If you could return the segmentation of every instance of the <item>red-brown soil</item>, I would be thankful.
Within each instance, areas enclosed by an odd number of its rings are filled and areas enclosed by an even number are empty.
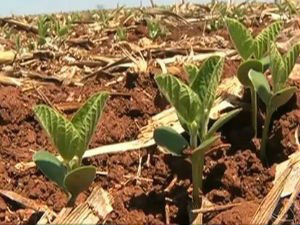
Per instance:
[[[122,154],[103,155],[87,159],[83,163],[95,165],[99,171],[108,171],[108,176],[98,176],[93,186],[100,185],[109,191],[114,200],[113,206],[114,210],[108,217],[107,223],[128,224],[139,224],[143,223],[158,224],[165,223],[166,218],[165,211],[166,203],[170,208],[170,223],[188,223],[187,207],[191,190],[191,169],[188,161],[160,153],[155,146]],[[246,223],[254,212],[258,203],[270,190],[274,176],[273,167],[267,168],[261,164],[254,146],[251,142],[251,128],[247,118],[250,114],[245,112],[225,126],[223,131],[222,142],[232,144],[230,149],[216,149],[206,157],[205,172],[204,193],[209,200],[216,204],[222,204],[244,202],[242,205],[223,212],[206,214],[205,221],[214,224],[229,224]],[[54,152],[55,150],[33,116],[31,108],[34,104],[43,103],[35,90],[24,92],[14,87],[2,86],[0,90],[0,116],[1,120],[0,129],[0,163],[0,185],[2,189],[11,190],[36,201],[47,205],[57,212],[66,205],[66,196],[56,185],[46,180],[42,174],[35,168],[22,172],[15,168],[15,163],[30,161],[34,150],[45,149]],[[127,92],[128,96],[115,95],[110,98],[103,117],[99,125],[90,147],[136,139],[139,132],[139,128],[147,124],[147,119],[161,111],[166,107],[166,103],[159,94],[151,74],[143,74],[137,75],[128,73],[123,81],[109,88],[115,92]],[[75,103],[82,102],[89,96],[94,93],[108,88],[103,86],[107,81],[102,78],[97,81],[93,80],[83,87],[62,87],[54,85],[44,86],[42,90],[53,105],[60,105],[67,102]],[[274,124],[273,132],[278,150],[284,150],[284,154],[289,154],[295,150],[291,145],[293,137],[292,129],[298,124],[298,109],[287,113],[281,112]],[[5,199],[0,198],[0,223],[18,223],[27,224],[33,211],[24,210]],[[139,157],[142,157],[142,171],[140,180],[132,179],[136,174],[139,163]],[[177,175],[177,182],[169,192],[163,191]],[[83,201],[90,192],[85,192],[78,201]]]

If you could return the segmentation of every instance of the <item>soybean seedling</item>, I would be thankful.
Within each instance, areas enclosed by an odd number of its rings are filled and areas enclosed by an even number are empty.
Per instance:
[[[126,28],[122,27],[118,27],[116,31],[116,39],[119,41],[123,41],[127,40],[127,32]]]
[[[57,19],[53,18],[53,26],[55,34],[56,35],[60,38],[62,38],[66,36],[70,31],[71,27],[71,21],[68,20],[68,18],[64,18],[62,22],[61,22]]]
[[[53,109],[45,105],[39,105],[34,108],[34,113],[41,125],[48,135],[57,149],[61,158],[61,160],[54,155],[46,151],[39,151],[34,154],[33,159],[37,166],[47,178],[51,180],[61,187],[64,191],[68,193],[69,198],[68,205],[72,207],[79,193],[87,189],[93,181],[95,177],[96,171],[96,167],[82,165],[82,157],[90,142],[92,136],[95,131],[97,123],[101,117],[105,104],[108,98],[108,93],[103,92],[90,97],[87,101],[75,114],[71,120],[66,119],[65,117]]]
[[[241,57],[243,61],[239,67],[237,72],[237,76],[239,80],[245,88],[249,88],[251,93],[251,108],[252,114],[251,119],[255,138],[257,135],[257,97],[253,86],[248,76],[249,70],[252,69],[259,72],[264,72],[269,66],[270,60],[268,56],[269,43],[275,40],[282,29],[283,23],[279,21],[273,23],[264,29],[254,38],[248,29],[241,23],[238,20],[230,18],[224,18],[232,41],[236,49]]]
[[[147,20],[147,23],[148,35],[150,39],[155,40],[159,37],[165,36],[166,35],[166,31],[164,27],[158,22],[154,20]]]
[[[272,43],[270,49],[270,54],[272,81],[272,91],[267,79],[266,78],[263,73],[252,70],[250,70],[249,74],[249,78],[256,92],[260,98],[266,106],[266,113],[263,131],[261,144],[260,151],[260,157],[262,161],[266,162],[267,157],[266,152],[266,147],[267,143],[270,124],[273,113],[281,106],[285,104],[293,95],[297,89],[294,87],[288,87],[287,82],[288,78],[295,64],[300,52],[300,44],[295,45],[285,56],[281,56],[281,55],[277,49],[275,43]]]
[[[172,154],[179,156],[183,156],[183,151],[188,145],[192,152],[190,155],[192,166],[193,197],[193,208],[200,208],[200,199],[199,195],[202,188],[202,176],[204,164],[204,153],[218,138],[216,132],[221,126],[240,112],[240,109],[233,110],[220,118],[209,128],[208,126],[209,118],[209,114],[214,102],[216,96],[216,92],[223,69],[224,59],[218,56],[212,56],[203,63],[201,67],[191,66],[186,67],[189,77],[189,85],[185,84],[170,74],[156,75],[155,80],[160,90],[170,103],[175,109],[180,122],[190,137],[189,142],[182,136],[173,129],[169,127],[163,127],[157,128],[154,132],[154,138],[157,144],[166,148]]]
[[[50,26],[50,21],[48,17],[49,16],[40,16],[37,22],[38,32],[38,45],[42,46],[42,45],[46,44],[47,40],[45,39],[49,36]]]

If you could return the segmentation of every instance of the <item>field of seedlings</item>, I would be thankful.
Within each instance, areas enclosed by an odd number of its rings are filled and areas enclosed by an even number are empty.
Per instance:
[[[291,1],[287,0],[279,4],[253,3],[229,4],[216,1],[207,5],[184,3],[170,6],[142,8],[84,11],[65,14],[23,16],[0,18],[0,224],[240,224],[300,224],[300,149],[298,127],[300,122],[300,9]]]

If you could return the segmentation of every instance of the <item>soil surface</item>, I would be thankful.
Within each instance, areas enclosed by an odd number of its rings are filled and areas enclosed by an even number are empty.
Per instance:
[[[154,147],[143,149],[122,154],[108,155],[103,155],[84,160],[84,164],[93,164],[100,171],[108,172],[107,176],[98,175],[90,190],[96,185],[100,185],[110,193],[114,200],[113,206],[114,210],[107,218],[107,223],[128,224],[161,224],[166,222],[165,206],[169,207],[169,218],[171,223],[187,224],[188,220],[187,208],[191,192],[191,170],[190,163],[185,159],[163,154]],[[257,156],[256,148],[251,142],[251,128],[247,118],[249,113],[245,112],[235,118],[224,127],[221,143],[215,144],[230,143],[231,147],[225,149],[217,148],[205,158],[204,185],[204,194],[212,203],[221,205],[240,202],[242,204],[229,210],[218,213],[205,213],[205,222],[212,224],[246,224],[254,213],[258,203],[270,190],[274,176],[274,167],[264,167]],[[16,163],[30,161],[35,150],[46,149],[55,153],[55,149],[33,116],[31,108],[35,105],[42,102],[36,90],[24,92],[17,88],[3,85],[0,89],[0,146],[0,186],[6,190],[12,190],[26,197],[47,205],[58,213],[66,204],[66,196],[57,186],[50,182],[35,168],[22,172],[15,168]],[[92,94],[101,90],[113,90],[117,93],[129,93],[125,96],[115,94],[111,96],[90,147],[136,139],[141,127],[146,125],[149,118],[167,107],[166,101],[161,97],[154,82],[153,74],[144,74],[136,75],[127,73],[124,80],[108,88],[104,84],[108,81],[104,79],[94,80],[83,87],[63,87],[55,85],[49,85],[42,87],[42,91],[52,104],[58,108],[65,104],[79,104]],[[276,145],[278,150],[284,150],[285,157],[281,156],[277,161],[284,159],[287,155],[294,151],[293,144],[293,130],[299,122],[299,109],[285,113],[281,112],[273,126],[270,146]],[[0,197],[0,223],[8,223],[27,224],[32,221],[33,210],[21,209],[13,203]],[[141,177],[135,179],[141,157]],[[88,195],[88,191],[81,195],[77,203],[84,200]],[[177,181],[174,186],[165,191],[175,177]],[[66,114],[71,116],[72,112]]]

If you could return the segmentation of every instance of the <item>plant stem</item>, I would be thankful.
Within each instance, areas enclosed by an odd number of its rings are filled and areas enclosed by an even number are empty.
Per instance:
[[[192,164],[192,175],[193,191],[192,195],[193,201],[193,208],[195,209],[200,207],[200,201],[199,194],[200,194],[199,190],[201,189],[202,183],[202,171],[203,169],[201,165],[201,155],[203,154],[202,151],[197,151],[199,152],[194,153],[191,158]],[[190,140],[190,145],[193,150],[197,148],[197,130],[191,129],[190,135],[191,133]]]
[[[196,149],[198,144],[197,135],[197,130],[193,129],[191,129],[190,134],[190,146],[194,151],[195,147]]]
[[[252,125],[254,132],[254,137],[257,137],[257,96],[255,91],[253,87],[250,88],[251,96],[251,104],[252,110],[251,108],[252,119],[251,117],[252,121]]]
[[[200,196],[200,191],[202,188],[202,177],[204,161],[204,151],[199,151],[192,155],[192,172],[193,190],[193,208],[195,209],[200,208],[200,201],[199,194]]]
[[[67,207],[73,207],[75,203],[77,196],[73,195],[69,193],[69,199],[68,197]]]
[[[260,158],[264,163],[266,159],[266,149],[268,137],[269,130],[271,118],[274,111],[267,106],[266,117],[265,119],[263,131],[261,144],[260,151]]]

